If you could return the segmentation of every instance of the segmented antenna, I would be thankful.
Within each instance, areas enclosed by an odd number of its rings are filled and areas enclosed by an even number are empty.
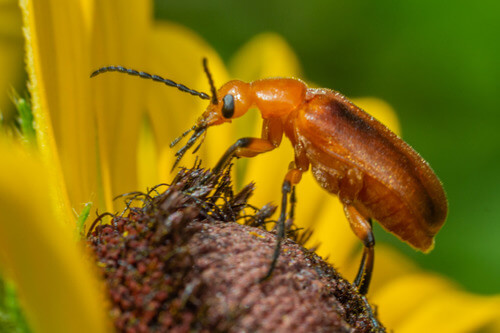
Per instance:
[[[208,94],[191,89],[183,85],[157,75],[152,75],[148,73],[131,69],[126,68],[121,66],[107,66],[98,69],[90,75],[91,78],[102,73],[109,72],[119,72],[128,74],[134,76],[138,76],[145,79],[150,79],[154,81],[161,82],[169,86],[174,87],[182,91],[201,98],[205,100],[209,100],[210,96]],[[210,75],[209,78],[213,88],[213,84]],[[213,102],[213,96],[212,99]]]
[[[208,61],[206,57],[204,58],[203,59],[203,64],[204,70],[208,78],[211,89],[212,95],[212,104],[217,105],[218,103],[217,95],[216,93],[216,89],[210,72],[208,68]]]

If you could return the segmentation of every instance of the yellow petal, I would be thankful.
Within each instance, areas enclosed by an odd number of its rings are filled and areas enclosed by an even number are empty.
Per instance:
[[[0,12],[0,31],[2,34],[2,38],[11,38],[15,37],[19,39],[17,42],[18,43],[22,40],[21,26],[21,13],[18,7],[17,1],[13,0],[0,0],[0,6],[2,10]]]
[[[312,213],[317,216],[312,223],[307,221],[307,217],[302,216],[300,225],[313,230],[313,233],[307,245],[309,247],[319,244],[319,249],[315,252],[323,258],[328,258],[328,261],[333,264],[338,271],[351,281],[352,281],[355,275],[351,273],[351,267],[359,264],[361,257],[353,257],[353,252],[355,248],[360,246],[360,242],[353,233],[347,221],[341,204],[337,197],[327,195],[322,206],[318,212]],[[314,184],[317,192],[318,184]],[[300,200],[297,205],[304,204]],[[353,259],[355,263],[353,266]]]
[[[471,294],[461,291],[453,290],[441,295],[421,304],[418,310],[415,310],[407,320],[394,330],[401,332],[421,332],[429,328],[438,332],[476,332],[494,325],[498,325],[500,318],[500,297],[484,297]]]
[[[402,276],[393,280],[384,287],[377,290],[371,300],[379,309],[379,315],[382,322],[389,328],[399,332],[420,332],[424,331],[441,332],[472,332],[484,327],[497,323],[500,318],[500,300],[498,296],[493,297],[479,296],[458,290],[451,282],[441,277],[425,273],[416,273]]]
[[[244,184],[254,181],[256,184],[256,190],[254,196],[250,199],[253,205],[261,206],[267,203],[272,202],[277,205],[281,202],[281,192],[282,184],[290,162],[293,161],[293,151],[289,145],[282,145],[273,151],[253,157],[247,161],[247,168],[244,174]],[[302,197],[301,189],[297,190],[300,201]],[[234,163],[240,163],[244,161],[239,160]],[[255,134],[256,137],[260,137],[260,135]],[[299,207],[298,213],[301,211]]]
[[[155,25],[153,33],[150,38],[151,48],[149,71],[187,86],[192,89],[210,93],[210,89],[202,65],[202,58],[207,56],[213,78],[217,87],[228,81],[228,76],[223,64],[219,57],[211,47],[192,31],[177,24],[162,22]],[[175,152],[182,146],[186,139],[178,144],[174,149],[170,149],[169,145],[172,140],[193,125],[195,121],[208,105],[207,101],[162,84],[152,83],[148,88],[148,109],[159,150],[161,180],[165,181],[170,178],[170,170],[173,164]],[[223,125],[209,129],[204,143],[198,153],[203,161],[205,166],[212,167],[223,152],[232,143],[231,137],[232,127]],[[194,157],[189,151],[179,165],[192,166]]]
[[[147,188],[150,188],[160,183],[158,168],[158,154],[156,144],[150,123],[144,120],[139,136],[137,159],[138,181],[138,190],[143,191]]]
[[[270,77],[296,77],[301,75],[301,71],[298,59],[293,51],[286,41],[280,35],[273,33],[262,33],[254,37],[241,48],[234,56],[231,61],[229,66],[232,74],[240,80],[249,81]]]
[[[19,148],[8,147],[2,140],[0,144],[0,154],[4,159],[0,166],[0,263],[15,282],[30,323],[37,332],[108,332],[107,309],[103,306],[102,287],[97,283],[90,265],[84,257],[84,252],[73,240],[73,234],[68,225],[54,222],[60,217],[52,211],[53,205],[47,193],[50,186],[45,168],[41,163],[18,151]]]
[[[52,118],[57,118],[57,112],[51,114],[49,110],[59,110],[58,89],[59,84],[54,71],[56,67],[55,58],[48,50],[52,48],[51,30],[49,8],[41,2],[34,3],[28,0],[21,0],[20,4],[23,15],[24,32],[26,41],[26,58],[28,74],[30,79],[30,89],[32,100],[33,112],[36,123],[37,140],[45,165],[51,166],[48,170],[48,176],[52,185],[49,189],[50,195],[54,200],[59,222],[73,222],[69,217],[71,213],[65,178],[62,173],[63,169],[74,177],[68,182],[74,185],[76,174],[69,168],[62,168],[54,134]],[[73,192],[73,198],[77,198],[79,194]],[[62,158],[67,160],[71,156],[66,156]],[[75,139],[70,140],[73,144]],[[40,25],[42,30],[39,30]]]
[[[150,1],[129,1],[96,1],[93,10],[92,25],[88,33],[90,37],[90,48],[82,51],[92,56],[90,64],[86,69],[86,74],[83,79],[91,84],[90,104],[88,110],[95,110],[97,115],[99,154],[103,179],[103,185],[110,184],[112,196],[136,190],[138,186],[137,169],[137,146],[140,128],[147,103],[146,89],[151,82],[135,77],[114,73],[99,76],[91,80],[87,78],[92,70],[109,65],[119,65],[134,69],[145,70],[148,64],[149,46],[148,37],[151,33],[150,29],[152,10]]]
[[[384,287],[395,279],[408,274],[418,272],[419,270],[418,266],[409,258],[393,248],[382,243],[383,244],[376,244],[375,249],[375,262],[376,262],[373,273],[372,281],[370,285],[370,290],[375,291]],[[351,259],[351,266],[349,270],[353,276],[357,272],[362,253],[360,247],[360,251],[356,251]]]
[[[21,30],[21,19],[20,10],[16,1],[12,0],[5,0],[0,3],[1,8],[0,13],[0,73],[3,73],[0,77],[0,112],[5,118],[10,117],[13,109],[13,104],[9,97],[9,91],[12,85],[16,87],[21,83],[23,70],[23,47]]]
[[[425,304],[430,298],[435,297],[437,292],[440,297],[451,289],[447,282],[435,276],[423,273],[407,274],[393,279],[382,288],[374,289],[370,301],[377,305],[380,310],[379,315],[382,322],[390,328],[394,329],[405,322],[421,304]]]

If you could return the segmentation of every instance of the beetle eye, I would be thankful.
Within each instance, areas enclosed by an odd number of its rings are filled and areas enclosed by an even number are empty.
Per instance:
[[[229,94],[228,94],[223,97],[223,99],[222,114],[224,118],[231,118],[234,114],[234,99],[233,95]]]

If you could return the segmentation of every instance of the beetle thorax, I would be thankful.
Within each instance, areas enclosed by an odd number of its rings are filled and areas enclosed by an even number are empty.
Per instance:
[[[255,106],[260,110],[263,118],[265,119],[285,116],[301,105],[304,101],[307,88],[305,84],[300,80],[288,78],[272,78],[268,79],[258,80],[251,83],[251,87]]]

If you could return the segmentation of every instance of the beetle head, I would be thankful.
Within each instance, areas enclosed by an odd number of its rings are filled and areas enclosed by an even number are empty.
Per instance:
[[[179,142],[179,141],[190,133],[193,132],[190,138],[183,147],[178,150],[176,154],[176,160],[172,169],[173,170],[186,152],[201,138],[201,141],[193,151],[194,154],[201,145],[206,134],[206,130],[212,126],[222,124],[226,122],[231,122],[232,119],[239,117],[246,113],[251,105],[252,98],[250,84],[237,80],[230,81],[225,84],[217,91],[214,84],[210,73],[208,69],[206,57],[203,61],[204,69],[210,83],[212,95],[210,99],[211,101],[209,105],[193,127],[174,140],[170,145],[171,148]]]
[[[204,126],[208,127],[228,122],[245,114],[251,105],[251,101],[252,99],[250,95],[251,91],[249,83],[237,80],[233,80],[223,85],[218,91],[215,98],[211,102],[197,122],[197,126],[203,127]]]

